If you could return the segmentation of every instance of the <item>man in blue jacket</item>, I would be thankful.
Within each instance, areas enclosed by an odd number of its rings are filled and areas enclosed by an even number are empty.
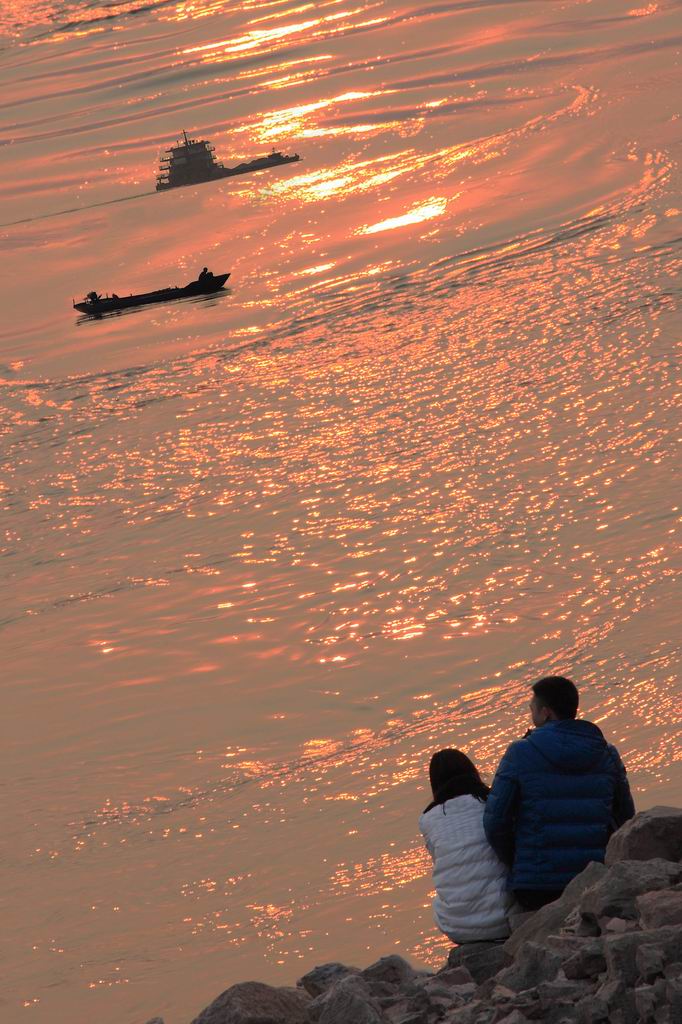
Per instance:
[[[616,748],[606,742],[600,729],[590,722],[576,719],[579,700],[577,688],[571,680],[556,675],[535,682],[530,707],[534,727],[525,738],[511,744],[500,763],[484,812],[484,828],[491,846],[510,868],[509,886],[524,910],[534,910],[558,898],[568,882],[591,861],[602,861],[610,834],[636,813],[624,767]]]

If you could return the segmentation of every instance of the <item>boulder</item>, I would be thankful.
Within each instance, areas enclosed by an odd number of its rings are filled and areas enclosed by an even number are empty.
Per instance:
[[[582,918],[578,913],[578,924],[573,928],[574,934],[583,938],[590,937],[595,937],[601,935],[601,927],[599,921]],[[610,920],[602,918],[601,920],[605,921]]]
[[[158,1016],[156,1016],[148,1021],[147,1024],[164,1024],[164,1022],[162,1018]]]
[[[413,1003],[411,998],[404,997],[393,999],[391,1003],[382,1007],[382,1012],[391,1024],[398,1024],[413,1014],[414,1010]]]
[[[583,942],[580,947],[572,953],[570,957],[563,962],[563,972],[567,979],[595,979],[606,970],[606,962],[602,939],[591,939]]]
[[[596,992],[593,998],[599,1013],[606,1011],[606,1020],[611,1024],[636,1024],[637,1018],[637,1013],[634,1000],[634,990],[623,981],[619,979],[606,981]]]
[[[540,1019],[548,1024],[558,1024],[562,1021],[576,1020],[575,1005],[593,989],[589,981],[566,980],[558,978],[550,982],[541,982],[537,987],[541,1015]]]
[[[563,960],[562,955],[538,943],[528,941],[518,952],[512,964],[495,975],[496,982],[517,992],[537,986],[540,982],[553,981],[562,965]]]
[[[476,1000],[471,1002],[466,1006],[454,1009],[441,1018],[439,1024],[491,1024],[496,1013],[495,1007],[487,1006],[482,1000]]]
[[[430,1001],[435,1002],[442,1000],[448,1002],[452,1002],[455,997],[453,994],[453,988],[444,982],[438,977],[426,978],[420,986],[427,995]]]
[[[635,955],[635,962],[640,979],[646,983],[651,984],[659,977],[663,977],[665,966],[665,960],[662,947],[655,945],[648,941],[643,941],[636,950]]]
[[[606,872],[605,866],[597,862],[592,862],[570,882],[559,899],[543,907],[520,925],[504,944],[504,950],[513,957],[523,943],[530,940],[542,943],[550,934],[556,934],[576,907],[584,891],[595,884]]]
[[[479,942],[463,944],[455,947],[450,951],[448,959],[448,968],[465,967],[477,984],[481,984],[511,962],[511,958],[506,952],[503,944],[495,942]]]
[[[369,987],[360,975],[351,975],[343,978],[309,1004],[309,1018],[321,1024],[347,1024],[351,1021],[355,1024],[381,1024],[383,1019],[380,1009],[373,998]]]
[[[618,917],[603,917],[598,919],[599,933],[606,934],[622,934],[629,931],[637,929],[638,924],[636,919],[629,919]]]
[[[397,1024],[428,1024],[429,1020],[429,1012],[427,1007],[421,1007],[417,1010],[412,1010],[402,1015],[390,1018]]]
[[[466,985],[475,982],[467,967],[461,966],[451,968],[447,967],[439,972],[436,976],[441,982],[450,986],[457,986]]]
[[[682,891],[652,891],[639,896],[636,900],[636,908],[640,918],[642,928],[649,929],[672,925],[682,926]]]
[[[294,988],[278,988],[257,982],[247,982],[236,984],[227,989],[202,1011],[191,1024],[306,1024],[307,1009],[311,1001],[306,994]]]
[[[298,980],[297,986],[302,988],[314,998],[322,994],[342,978],[352,974],[360,974],[359,968],[349,967],[337,962],[330,962],[315,967]]]
[[[516,991],[503,985],[498,983],[495,981],[492,985],[490,997],[491,1002],[496,1004],[514,1001],[517,995]]]
[[[541,1006],[547,1008],[558,1004],[573,1005],[591,989],[589,982],[585,980],[567,979],[558,977],[551,981],[541,982],[536,986]]]
[[[658,1002],[653,984],[635,987],[634,994],[635,1006],[639,1021],[643,1024],[654,1024]]]
[[[667,980],[665,994],[665,998],[669,1013],[670,1020],[675,1024],[682,1020],[682,977],[675,977]]]
[[[622,860],[648,860],[654,858],[661,858],[671,861],[682,861],[682,808],[658,806],[639,813],[612,835],[607,846],[605,859],[606,865],[610,866]]]
[[[565,961],[581,950],[595,941],[594,939],[584,937],[571,934],[566,934],[562,932],[561,934],[548,936],[542,944],[548,948],[561,956],[563,961]]]
[[[376,983],[380,983],[398,987],[402,987],[414,981],[415,977],[427,975],[428,972],[418,972],[404,959],[395,953],[381,958],[360,973],[361,978],[372,986]]]
[[[682,864],[656,858],[645,861],[627,860],[617,862],[603,873],[597,882],[584,891],[580,899],[579,906],[581,917],[589,926],[596,927],[602,918],[618,918],[626,920],[637,921],[636,897],[647,892],[669,888],[682,878]]]
[[[383,999],[376,1000],[393,1022],[403,1019],[395,1014],[397,1001],[406,1005],[411,1014],[422,1012],[432,1021],[440,1018],[443,1014],[472,1000],[477,990],[476,984],[472,981],[456,984],[449,984],[442,980],[443,974],[424,979],[418,978],[413,986],[407,989],[397,990],[392,1005],[387,1005],[388,1001]],[[460,973],[460,969],[456,969],[451,973]],[[461,971],[461,975],[464,976],[469,972]]]
[[[604,939],[604,950],[609,980],[625,982],[628,986],[634,986],[640,974],[641,963],[637,953],[645,946],[653,946],[659,949],[664,963],[673,963],[682,958],[682,928],[667,927],[644,932],[638,931],[618,936],[609,936]]]
[[[508,920],[511,931],[514,932],[520,927],[536,913],[536,911],[525,911],[520,909],[515,911],[513,910],[508,913]]]
[[[579,1024],[609,1024],[609,1011],[603,999],[597,998],[595,993],[590,993],[576,1004],[576,1018]]]
[[[514,1009],[503,1017],[497,1019],[497,1024],[528,1024],[528,1018],[518,1009]]]

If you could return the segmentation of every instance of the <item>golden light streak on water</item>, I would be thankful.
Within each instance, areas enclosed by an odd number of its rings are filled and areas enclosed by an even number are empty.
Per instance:
[[[370,234],[420,223],[442,215],[447,208],[448,200],[443,197],[433,197],[432,199],[404,214],[362,228],[358,233],[363,234]]]

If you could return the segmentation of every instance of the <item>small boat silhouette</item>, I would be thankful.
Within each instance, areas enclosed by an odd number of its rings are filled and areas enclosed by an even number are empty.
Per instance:
[[[140,294],[101,296],[95,291],[90,292],[82,302],[73,302],[73,308],[83,313],[95,316],[132,307],[164,302],[195,296],[212,294],[223,288],[230,274],[213,275],[205,267],[197,279],[184,286],[176,286]]]

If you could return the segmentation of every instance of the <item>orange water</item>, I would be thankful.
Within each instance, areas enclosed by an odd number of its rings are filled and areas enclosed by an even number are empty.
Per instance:
[[[327,958],[362,964],[394,950],[418,963],[437,964],[447,946],[431,924],[429,867],[416,830],[429,754],[443,744],[463,747],[490,776],[506,744],[527,728],[527,684],[548,671],[570,673],[582,685],[584,710],[622,750],[639,806],[682,802],[679,717],[680,321],[677,306],[682,235],[678,100],[681,3],[566,2],[317,2],[60,3],[12,0],[0,13],[0,187],[3,558],[2,605],[5,811],[3,821],[5,983],[3,1021],[139,1024],[155,1014],[182,1024],[231,982],[252,978],[285,984]],[[163,194],[153,192],[158,157],[183,130],[214,142],[219,157],[230,164],[277,148],[303,156],[300,164]],[[227,294],[81,323],[70,302],[92,288],[122,293],[186,282],[204,265],[232,273]]]

